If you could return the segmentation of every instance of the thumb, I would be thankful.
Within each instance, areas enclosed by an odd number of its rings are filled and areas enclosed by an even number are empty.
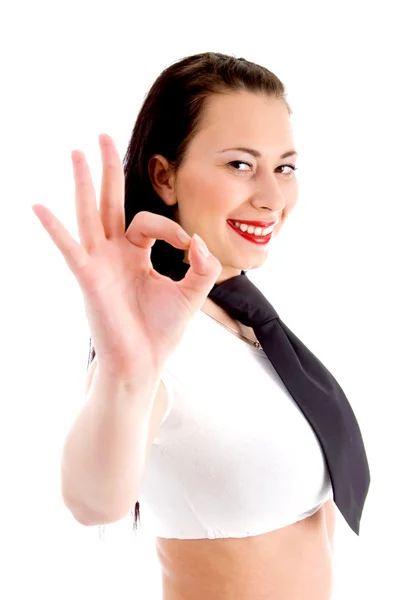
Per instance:
[[[202,239],[195,233],[192,237],[188,253],[190,266],[184,278],[177,283],[181,291],[188,300],[195,312],[201,308],[204,302],[214,285],[222,270],[222,265],[208,250],[206,245]]]

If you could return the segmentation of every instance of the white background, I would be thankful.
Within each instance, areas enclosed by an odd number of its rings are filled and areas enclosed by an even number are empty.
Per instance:
[[[1,143],[1,363],[0,474],[1,562],[0,597],[9,600],[31,597],[66,599],[73,598],[161,599],[160,574],[151,530],[142,505],[142,528],[134,538],[130,517],[106,527],[105,541],[100,541],[98,527],[86,528],[76,522],[63,504],[60,492],[60,456],[64,437],[83,403],[89,336],[80,289],[60,253],[30,208],[33,203],[46,204],[78,240],[74,208],[74,186],[70,153],[74,148],[85,152],[98,190],[102,173],[97,134],[110,133],[123,157],[143,97],[162,69],[187,55],[207,51],[223,52],[260,63],[276,73],[287,87],[298,153],[299,202],[277,239],[263,268],[249,277],[269,294],[282,319],[331,370],[347,394],[360,423],[369,458],[372,481],[358,539],[337,512],[334,600],[396,595],[397,523],[397,364],[396,223],[398,198],[396,28],[392,14],[395,2],[293,3],[240,2],[148,3],[138,8],[133,2],[36,2],[14,2],[1,9]]]

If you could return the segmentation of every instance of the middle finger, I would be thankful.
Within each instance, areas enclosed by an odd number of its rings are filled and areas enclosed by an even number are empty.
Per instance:
[[[103,166],[100,205],[100,214],[105,234],[107,238],[124,236],[125,232],[125,223],[124,204],[125,182],[123,167],[114,143],[111,137],[106,134],[101,134],[99,137]]]
[[[85,156],[82,152],[74,150],[71,154],[73,165],[75,184],[75,202],[78,228],[80,240],[84,248],[88,251],[93,248],[104,239],[104,233],[98,212],[95,191],[88,166]]]

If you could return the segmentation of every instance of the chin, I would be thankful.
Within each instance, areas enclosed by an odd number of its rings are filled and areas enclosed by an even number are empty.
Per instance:
[[[251,270],[260,268],[264,263],[265,262],[268,255],[268,251],[262,258],[253,263],[246,263],[242,265],[241,270]]]

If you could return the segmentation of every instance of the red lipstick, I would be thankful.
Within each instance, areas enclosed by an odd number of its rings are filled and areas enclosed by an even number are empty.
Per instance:
[[[265,245],[271,240],[273,232],[272,232],[266,236],[256,236],[242,231],[238,228],[234,226],[232,222],[228,220],[227,222],[230,227],[234,231],[245,239],[249,241],[258,245]],[[257,222],[251,222],[252,224]],[[248,221],[244,223],[249,223]],[[257,225],[262,226],[263,225]]]

